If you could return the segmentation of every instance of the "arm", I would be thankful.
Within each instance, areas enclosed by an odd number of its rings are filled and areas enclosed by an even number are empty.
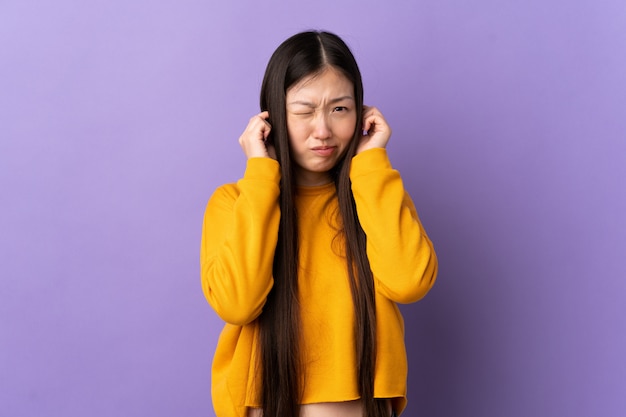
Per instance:
[[[207,300],[221,318],[227,322],[239,325],[247,324],[256,318],[261,312],[273,283],[272,272],[273,258],[277,241],[280,213],[278,201],[280,176],[278,162],[269,158],[249,158],[244,176],[236,185],[228,185],[218,188],[209,201],[205,213],[202,233],[201,250],[201,279],[203,291]]]
[[[280,173],[274,147],[265,142],[272,128],[267,120],[270,114],[263,112],[252,117],[238,141],[247,158],[246,170],[242,179],[235,185],[229,185],[218,188],[209,201],[206,209],[203,226],[201,248],[201,278],[203,291],[208,302],[224,321],[237,325],[244,325],[255,319],[261,312],[273,284],[272,271],[280,218],[279,199]]]
[[[352,189],[360,222],[367,236],[367,252],[371,268],[375,278],[377,291],[393,301],[407,303],[419,300],[431,289],[436,277],[438,264],[434,249],[421,224],[412,200],[406,192],[399,173],[391,167],[386,150],[382,148],[375,148],[359,154],[352,159],[351,171]]]
[[[434,283],[437,274],[438,264],[434,249],[419,220],[414,204],[405,190],[399,173],[392,168],[385,149],[391,136],[391,130],[382,114],[374,107],[364,106],[363,125],[364,133],[360,140],[356,155],[352,160],[350,176],[352,183],[352,189],[360,222],[367,236],[367,253],[374,276],[377,291],[394,302],[407,303],[417,301],[427,293]]]

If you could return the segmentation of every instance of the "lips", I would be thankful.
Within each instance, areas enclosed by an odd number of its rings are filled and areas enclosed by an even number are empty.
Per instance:
[[[333,154],[336,149],[336,146],[319,146],[311,149],[313,153],[314,153],[321,156],[329,156]]]

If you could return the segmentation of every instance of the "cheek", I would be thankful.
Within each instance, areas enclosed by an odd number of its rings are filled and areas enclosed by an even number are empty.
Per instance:
[[[300,122],[294,121],[289,121],[288,119],[287,128],[289,137],[291,142],[296,142],[304,140],[308,135],[306,124]]]
[[[288,138],[291,151],[296,158],[298,154],[300,154],[306,145],[307,134],[306,131],[301,124],[289,124],[288,127]]]
[[[335,133],[337,137],[344,141],[349,141],[353,136],[355,129],[355,120],[346,120],[338,124],[335,128]]]

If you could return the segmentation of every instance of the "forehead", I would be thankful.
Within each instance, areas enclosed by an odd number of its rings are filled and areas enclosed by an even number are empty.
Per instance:
[[[328,67],[320,72],[305,77],[291,87],[287,91],[287,97],[304,97],[308,96],[311,98],[332,98],[329,96],[346,95],[353,96],[354,92],[354,88],[352,82],[340,71],[332,67]]]

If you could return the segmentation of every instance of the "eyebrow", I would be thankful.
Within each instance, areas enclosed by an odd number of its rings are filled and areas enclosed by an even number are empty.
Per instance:
[[[291,105],[296,104],[303,105],[314,108],[315,106],[313,103],[305,100],[296,100],[288,103],[287,104]],[[344,96],[336,98],[330,100],[328,104],[333,104],[346,100],[350,100],[354,101],[354,98],[351,96]]]

